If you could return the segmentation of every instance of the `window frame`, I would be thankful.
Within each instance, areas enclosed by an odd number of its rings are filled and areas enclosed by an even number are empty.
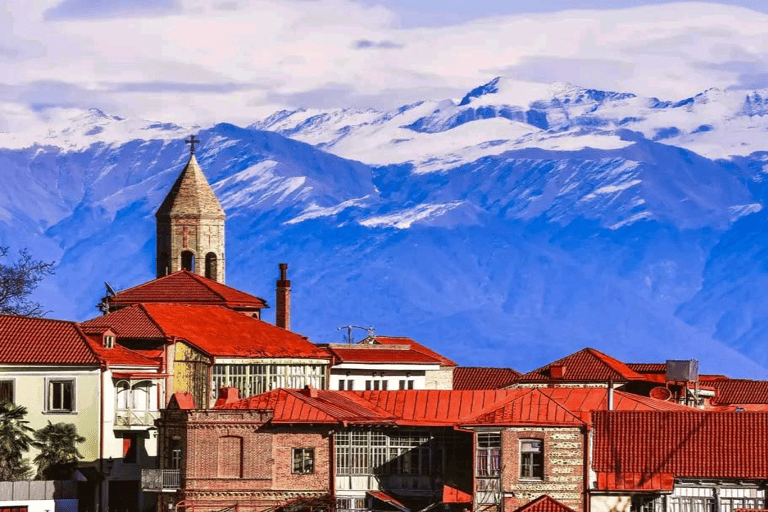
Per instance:
[[[77,381],[76,377],[46,377],[44,395],[45,403],[44,413],[49,414],[77,414]],[[56,408],[52,402],[54,399],[53,386],[57,384],[70,384],[70,408]],[[64,404],[64,394],[61,395],[62,407]]]
[[[0,385],[7,383],[10,385],[10,402],[15,404],[16,380],[15,378],[0,378]]]
[[[294,447],[291,451],[291,473],[300,475],[315,474],[315,447]],[[301,467],[297,467],[297,462],[300,461]],[[305,457],[308,453],[309,457]],[[309,464],[307,468],[307,460]]]
[[[544,446],[544,440],[539,438],[527,438],[519,440],[519,465],[520,469],[519,476],[521,480],[533,480],[540,481],[545,479]],[[524,450],[525,443],[539,443],[539,450]]]

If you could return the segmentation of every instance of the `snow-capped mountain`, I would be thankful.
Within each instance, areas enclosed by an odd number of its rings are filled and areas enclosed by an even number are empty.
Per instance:
[[[761,291],[768,278],[764,170],[767,157],[761,140],[768,126],[766,92],[707,91],[688,99],[670,101],[581,88],[568,84],[533,84],[498,78],[454,100],[416,102],[394,110],[281,111],[244,129],[224,123],[199,131],[198,159],[227,213],[227,283],[271,300],[278,262],[288,261],[293,285],[293,328],[317,342],[337,341],[341,324],[372,325],[382,334],[411,336],[466,365],[507,365],[527,370],[588,345],[628,361],[658,361],[667,358],[699,358],[703,371],[766,378],[768,359],[761,346],[768,324]],[[105,281],[121,289],[154,277],[154,212],[184,164],[188,153],[182,140],[194,127],[127,119],[90,111],[53,121],[48,134],[0,134],[0,244],[29,248],[36,256],[59,261],[56,276],[44,282],[39,295],[55,317],[82,319],[93,315]]]

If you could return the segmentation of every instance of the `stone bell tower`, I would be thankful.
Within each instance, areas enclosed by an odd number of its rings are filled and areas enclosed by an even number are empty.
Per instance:
[[[184,141],[190,145],[190,157],[188,162],[155,215],[157,228],[157,276],[160,277],[179,270],[185,269],[217,281],[221,283],[225,283],[225,214],[198,163],[195,156],[195,144],[201,142],[193,136]]]

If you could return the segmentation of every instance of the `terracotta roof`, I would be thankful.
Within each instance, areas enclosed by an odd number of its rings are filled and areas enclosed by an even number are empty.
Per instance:
[[[160,360],[150,358],[136,351],[127,348],[117,343],[111,348],[104,347],[101,335],[92,335],[86,337],[88,343],[90,347],[100,360],[106,362],[109,366],[128,367],[141,367],[158,368],[162,365]]]
[[[191,217],[223,219],[225,214],[198,163],[194,154],[191,154],[189,160],[156,213],[156,218],[171,216],[178,217],[193,216]]]
[[[563,425],[576,425],[581,426],[585,424],[579,417],[559,403],[535,388],[521,389],[500,404],[495,404],[470,419],[463,421],[462,424],[469,425]]]
[[[761,404],[768,404],[768,381],[759,381],[743,379],[708,379],[700,381],[703,384],[714,387],[715,391],[715,396],[712,401],[713,404],[722,405]]]
[[[627,366],[632,370],[639,373],[651,373],[655,374],[658,373],[665,374],[667,369],[666,363],[627,363]]]
[[[471,367],[466,367],[456,366],[453,371],[453,390],[460,390],[483,389],[500,389],[513,384],[521,374],[513,369],[509,368]]]
[[[212,306],[158,303],[133,305],[86,322],[113,327],[120,338],[176,338],[183,339],[210,355],[224,357],[283,358],[287,357],[328,359],[328,354],[302,336],[222,306]]]
[[[72,365],[98,365],[98,359],[86,342],[85,336],[75,322],[16,316],[0,315],[0,363],[15,364],[49,364]]]
[[[442,361],[437,358],[412,349],[407,345],[395,345],[391,346],[373,345],[329,345],[322,347],[329,351],[340,363],[368,363],[373,364],[378,363],[401,364],[440,365]]]
[[[176,303],[221,305],[237,309],[260,309],[269,307],[263,299],[249,294],[186,270],[181,270],[176,272],[119,292],[107,298],[110,306],[122,306],[140,303]]]
[[[455,362],[417,342],[407,337],[401,337],[379,336],[377,335],[374,342],[385,345],[408,345],[411,349],[439,360],[443,366],[458,366]]]
[[[110,328],[117,334],[118,338],[129,339],[165,339],[167,336],[149,316],[144,308],[140,306],[131,306],[92,319],[81,323],[84,329],[90,330],[98,328],[104,329]]]
[[[313,423],[394,424],[394,417],[366,403],[354,399],[341,392],[312,389],[297,390],[289,389],[278,389],[263,394],[250,397],[236,402],[219,405],[216,409],[240,409],[269,410],[273,411],[272,423],[299,423],[308,422]]]
[[[598,473],[598,488],[603,489],[631,489],[670,488],[671,478],[762,479],[768,478],[768,413],[756,412],[702,412],[597,411],[593,413],[594,433],[594,456],[593,469]]]
[[[618,382],[636,380],[645,380],[645,377],[634,371],[625,364],[592,348],[586,348],[582,350],[521,376],[517,382],[607,382],[611,380]],[[564,373],[562,377],[558,378],[551,376],[551,371],[554,366],[562,367]]]
[[[575,512],[573,509],[563,504],[547,495],[543,495],[519,508],[514,512]]]

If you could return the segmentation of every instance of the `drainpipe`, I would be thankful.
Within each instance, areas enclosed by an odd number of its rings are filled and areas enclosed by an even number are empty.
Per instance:
[[[104,387],[105,373],[108,368],[103,362],[100,366],[100,404],[99,441],[99,467],[100,473],[104,474],[104,391]],[[99,480],[99,502],[97,510],[102,510],[105,495],[104,490],[104,480]]]
[[[589,477],[590,477],[590,463],[591,443],[590,441],[591,425],[587,422],[584,435],[584,452],[583,457],[584,461],[583,466],[584,494],[583,507],[583,512],[591,512],[591,501]]]
[[[612,379],[609,379],[608,383],[607,396],[607,410],[610,411],[614,409],[614,384]]]
[[[334,441],[335,429],[329,431],[329,483],[330,487],[329,492],[331,500],[332,506],[333,506],[332,510],[335,510],[335,504],[336,500],[335,495],[335,445]]]

